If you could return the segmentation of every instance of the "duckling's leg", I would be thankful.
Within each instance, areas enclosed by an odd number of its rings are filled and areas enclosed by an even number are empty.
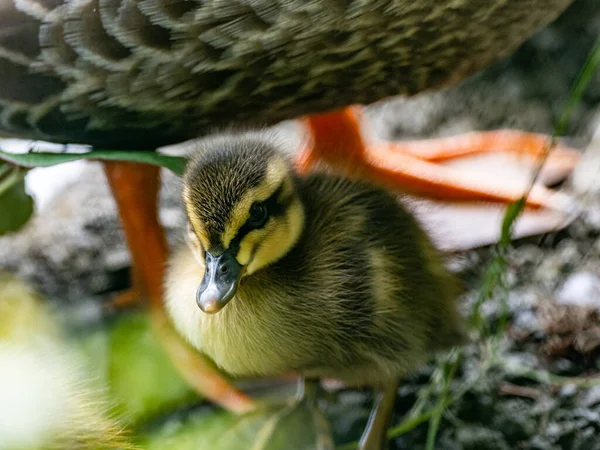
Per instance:
[[[533,165],[545,152],[550,140],[542,135],[503,130],[468,134],[455,137],[400,143],[390,143],[367,145],[360,132],[361,108],[354,106],[343,110],[320,115],[310,116],[306,121],[313,142],[298,157],[299,170],[306,170],[320,160],[340,169],[345,169],[395,187],[436,198],[451,200],[481,200],[501,202],[511,202],[520,198],[524,192],[523,186],[514,186],[507,182],[500,183],[484,178],[474,179],[440,163],[451,159],[485,153],[505,152],[524,157],[526,164]],[[575,151],[560,147],[552,152],[547,162],[554,174],[554,179],[564,177],[572,170],[579,158],[579,154]],[[535,186],[527,200],[527,205],[533,207],[561,208],[568,199],[542,186]]]
[[[306,400],[313,403],[316,402],[320,391],[320,384],[318,379],[308,378],[304,377],[300,377],[298,381],[298,390],[296,396],[296,401],[301,401]]]
[[[396,381],[386,386],[378,393],[376,401],[368,422],[359,444],[359,450],[385,450],[388,446],[387,430],[388,431],[393,411],[398,386],[398,382]]]
[[[159,339],[165,347],[172,361],[186,381],[201,395],[231,411],[238,412],[246,412],[254,408],[254,402],[231,386],[199,353],[192,350],[172,328],[163,307],[163,281],[165,265],[168,250],[163,228],[158,221],[158,194],[160,186],[160,170],[157,166],[127,162],[104,162],[105,171],[118,208],[124,232],[132,258],[134,289],[137,297],[147,299],[150,307],[151,324]]]

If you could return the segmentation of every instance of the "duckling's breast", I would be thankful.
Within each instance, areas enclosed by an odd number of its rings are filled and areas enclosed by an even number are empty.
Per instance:
[[[315,333],[309,319],[298,312],[297,308],[290,307],[290,302],[296,301],[286,289],[280,290],[278,284],[268,276],[253,276],[254,280],[242,279],[236,296],[217,314],[205,314],[197,306],[195,297],[197,289],[202,279],[204,270],[186,247],[174,253],[166,278],[166,306],[178,331],[197,349],[208,356],[220,367],[232,375],[242,376],[261,375],[275,375],[299,369],[311,361],[312,355],[322,353],[317,349],[321,344],[306,333]]]

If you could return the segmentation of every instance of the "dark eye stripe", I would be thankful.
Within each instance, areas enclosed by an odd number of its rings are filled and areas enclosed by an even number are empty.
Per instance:
[[[284,188],[284,183],[282,182],[278,188],[274,191],[272,195],[267,198],[263,203],[267,209],[267,217],[279,217],[283,215],[289,206],[292,200],[292,194],[282,199],[279,198]],[[235,255],[238,253],[241,242],[248,233],[257,228],[250,224],[250,218],[240,227],[236,235],[232,240],[228,249]]]

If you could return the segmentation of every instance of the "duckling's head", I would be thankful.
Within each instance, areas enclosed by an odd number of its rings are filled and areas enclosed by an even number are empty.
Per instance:
[[[286,254],[296,243],[303,229],[304,221],[304,210],[296,188],[296,178],[292,167],[274,140],[262,134],[253,133],[208,139],[201,143],[198,153],[190,159],[183,178],[183,197],[188,218],[188,242],[199,262],[205,266],[205,273],[196,295],[198,306],[206,313],[215,313],[221,310],[234,296],[242,277],[250,275],[276,261]]]

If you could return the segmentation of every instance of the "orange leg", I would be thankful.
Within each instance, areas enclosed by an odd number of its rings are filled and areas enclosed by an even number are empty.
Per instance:
[[[104,162],[105,171],[118,208],[124,232],[132,258],[134,292],[149,302],[152,326],[163,344],[176,367],[189,384],[205,397],[231,411],[243,413],[256,407],[251,399],[238,391],[224,379],[212,365],[185,343],[173,329],[163,308],[163,278],[166,259],[168,251],[163,229],[159,222],[157,211],[160,182],[160,169],[154,166],[127,162]],[[132,295],[126,295],[127,300],[131,301]]]
[[[497,152],[509,152],[525,158],[527,164],[534,164],[544,153],[551,141],[546,136],[505,130],[467,134],[455,137],[396,143],[366,144],[360,132],[361,107],[353,106],[343,110],[309,117],[305,120],[312,140],[297,160],[299,170],[306,171],[320,160],[334,167],[398,188],[437,198],[451,200],[481,200],[501,202],[513,202],[524,194],[522,187],[512,186],[508,183],[500,184],[485,180],[473,180],[453,168],[437,164],[452,159],[479,154]],[[528,197],[527,204],[531,207],[545,207],[554,208],[563,206],[564,197],[541,186],[535,186]],[[579,159],[579,153],[559,147],[551,153],[548,162],[568,174]]]

